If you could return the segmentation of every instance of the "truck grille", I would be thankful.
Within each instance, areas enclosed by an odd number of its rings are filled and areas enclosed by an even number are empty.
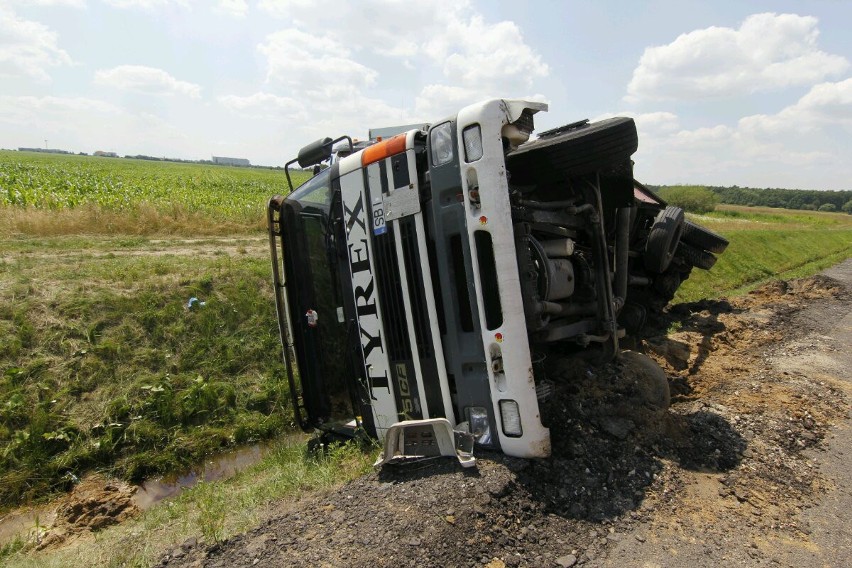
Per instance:
[[[429,331],[426,303],[423,287],[423,274],[417,244],[415,225],[413,218],[407,218],[400,221],[399,226],[402,245],[404,267],[409,280],[409,287],[410,301],[412,308],[417,349],[421,359],[431,357],[434,353]]]
[[[390,359],[397,361],[411,359],[411,351],[403,301],[401,284],[396,257],[394,228],[390,227],[386,234],[375,236],[375,259],[377,273],[376,277],[379,295],[383,312],[383,326],[385,331],[389,355]]]

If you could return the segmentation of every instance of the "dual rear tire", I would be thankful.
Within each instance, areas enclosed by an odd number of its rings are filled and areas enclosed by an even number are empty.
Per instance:
[[[682,209],[674,206],[668,206],[659,212],[655,219],[649,232],[645,249],[644,262],[646,270],[655,274],[661,274],[666,271],[676,254],[683,230],[684,220],[684,213]]]
[[[676,256],[690,266],[708,270],[714,266],[717,259],[715,255],[724,251],[728,245],[727,239],[711,231],[684,218],[683,210],[673,206],[667,206],[656,217],[649,233],[645,250],[644,263],[647,270],[655,274],[664,274]]]

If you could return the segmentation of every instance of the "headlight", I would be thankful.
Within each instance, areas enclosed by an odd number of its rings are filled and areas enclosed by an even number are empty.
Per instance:
[[[465,150],[465,160],[468,162],[473,162],[479,160],[483,154],[483,149],[480,126],[477,124],[466,127],[463,132],[463,139]]]
[[[499,403],[501,413],[502,427],[505,435],[513,437],[518,437],[522,436],[522,427],[519,406],[517,402],[513,400],[501,400]]]
[[[431,129],[430,134],[430,139],[432,158],[432,166],[438,166],[450,162],[453,158],[452,126],[450,122],[446,122]]]

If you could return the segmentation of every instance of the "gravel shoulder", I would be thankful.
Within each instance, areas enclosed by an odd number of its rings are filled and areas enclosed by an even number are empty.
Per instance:
[[[793,313],[770,326],[779,328],[779,339],[755,350],[757,365],[740,375],[733,369],[731,386],[750,377],[766,384],[766,377],[790,376],[791,398],[775,402],[784,405],[773,409],[771,400],[760,401],[768,414],[782,410],[791,420],[814,425],[812,429],[785,428],[781,433],[792,443],[809,449],[784,456],[790,462],[793,484],[774,491],[772,475],[759,477],[744,485],[742,496],[735,485],[732,498],[725,485],[736,470],[727,476],[699,473],[686,477],[687,491],[669,510],[671,518],[658,514],[625,535],[625,540],[611,551],[603,566],[794,566],[847,567],[852,554],[852,472],[847,463],[852,451],[852,423],[849,419],[849,398],[852,393],[852,314],[847,295],[852,288],[852,261],[847,261],[823,274],[844,286],[846,292],[806,303],[800,308],[794,299],[789,306]],[[738,469],[745,474],[758,463],[767,456],[757,456],[756,460],[746,459]],[[807,434],[815,433],[823,439],[811,446]],[[828,407],[825,416],[814,416],[822,407]],[[772,499],[762,499],[767,488]],[[802,491],[801,482],[811,485]],[[750,419],[744,413],[742,422]]]
[[[463,470],[449,459],[377,471],[330,492],[280,504],[260,527],[222,543],[207,544],[192,540],[163,554],[160,566],[489,566],[645,566],[845,566],[852,555],[852,498],[848,460],[852,447],[849,411],[852,376],[852,259],[822,275],[796,281],[771,283],[744,297],[679,305],[657,323],[636,348],[654,357],[667,372],[673,395],[672,409],[664,414],[636,406],[629,369],[617,363],[596,370],[580,364],[553,364],[549,370],[561,380],[543,412],[552,430],[554,455],[548,460],[518,460],[495,454],[480,455],[476,470]]]

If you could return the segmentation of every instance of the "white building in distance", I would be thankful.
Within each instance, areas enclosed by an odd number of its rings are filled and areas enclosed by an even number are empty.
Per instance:
[[[250,166],[250,160],[242,158],[222,157],[212,156],[212,160],[214,164],[222,165],[239,166]]]

